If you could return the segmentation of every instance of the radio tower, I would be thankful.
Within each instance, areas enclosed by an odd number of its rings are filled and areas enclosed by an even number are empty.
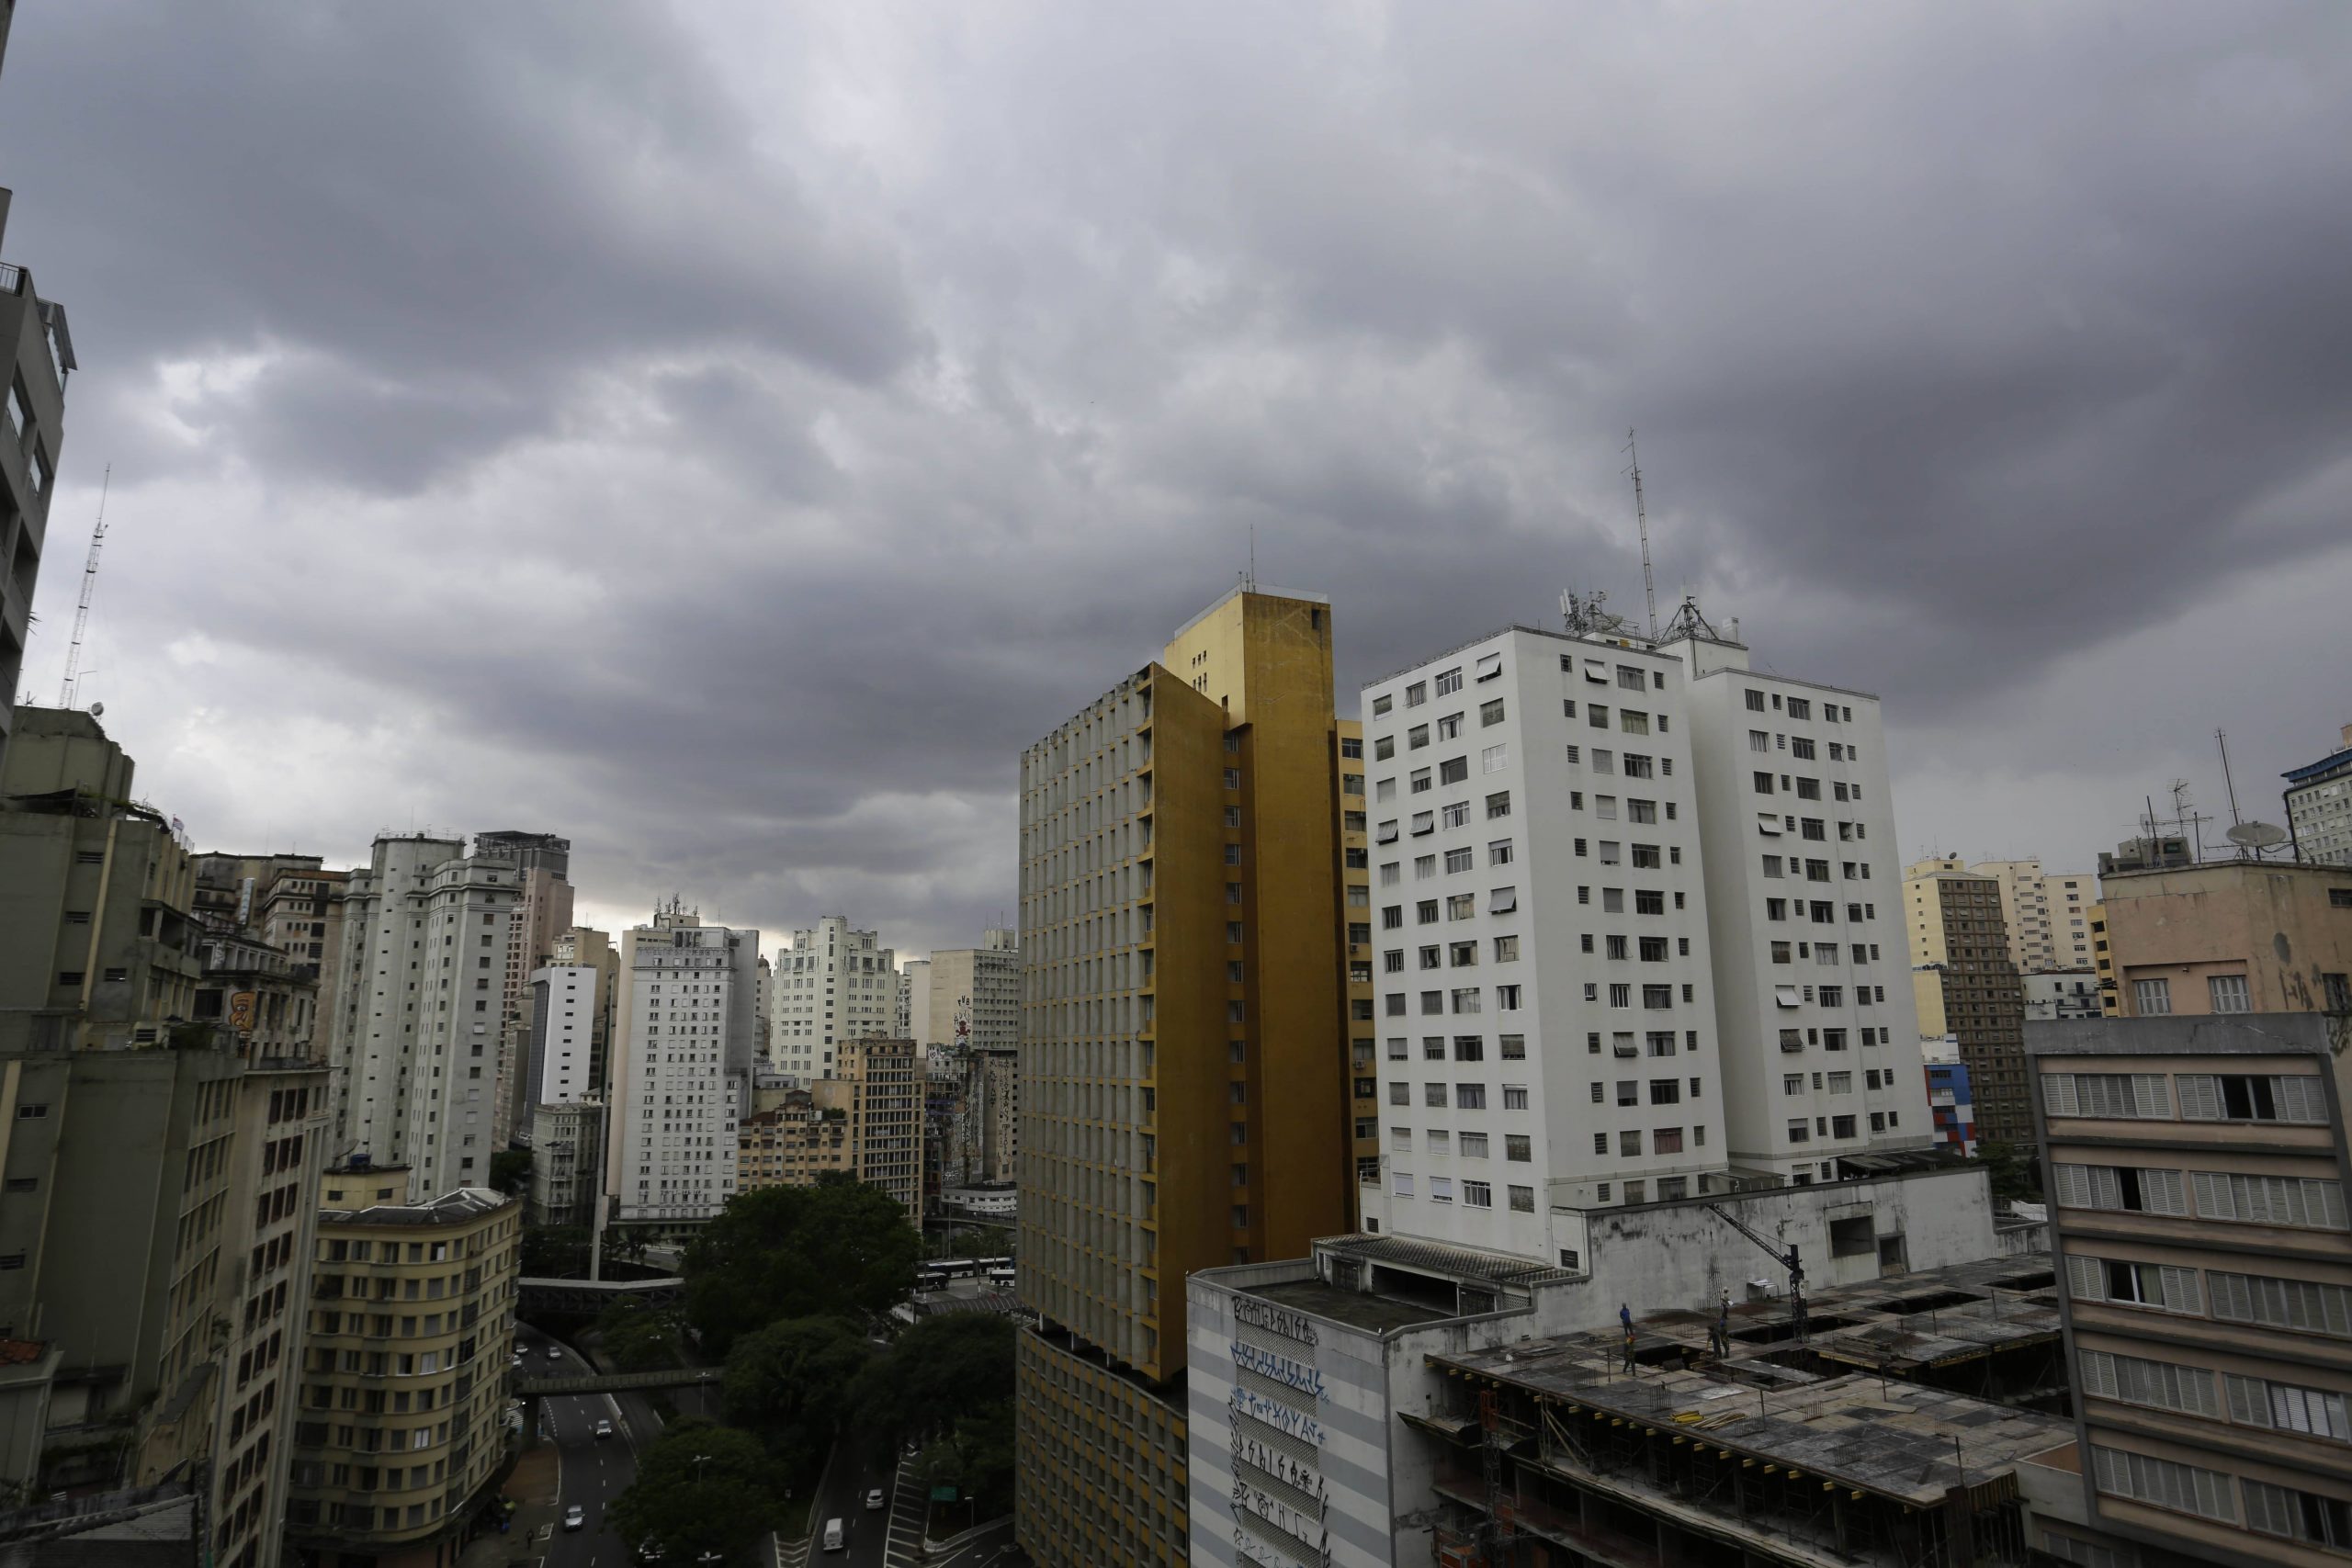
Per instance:
[[[90,546],[59,700],[60,708],[72,708],[76,692],[80,660],[106,527],[104,519],[107,496],[110,484],[110,463],[103,470],[101,500]]]
[[[1634,429],[1629,427],[1627,451],[1632,457],[1631,468],[1637,514],[1644,575],[1649,637],[1654,643],[1658,634],[1651,560],[1641,474]]]

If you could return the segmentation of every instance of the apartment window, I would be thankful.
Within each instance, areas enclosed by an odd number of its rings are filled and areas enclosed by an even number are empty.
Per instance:
[[[2352,1337],[2352,1293],[2343,1287],[2287,1279],[2208,1271],[2212,1314],[2216,1319]]]
[[[1487,1181],[1465,1179],[1462,1184],[1462,1201],[1464,1207],[1491,1208],[1491,1186]]]
[[[1787,1137],[1790,1144],[1803,1144],[1810,1141],[1811,1132],[1810,1122],[1804,1118],[1792,1118],[1787,1124]]]
[[[1489,773],[1505,770],[1508,764],[1508,744],[1499,744],[1484,748],[1481,753],[1481,762],[1482,772]]]
[[[1414,1195],[1414,1179],[1411,1173],[1404,1171],[1393,1171],[1392,1176],[1392,1190],[1395,1196],[1410,1198]]]
[[[1644,1134],[1639,1129],[1628,1129],[1619,1132],[1619,1153],[1621,1156],[1637,1156],[1642,1154]],[[1628,1201],[1634,1201],[1629,1196]]]
[[[1517,1011],[1521,1006],[1521,987],[1515,984],[1497,986],[1498,1011]]]
[[[1385,694],[1375,696],[1373,700],[1372,710],[1374,716],[1385,715],[1391,711],[1393,704],[1392,696]]]
[[[1405,688],[1406,706],[1410,707],[1421,705],[1426,703],[1428,695],[1425,682],[1414,682]]]
[[[2346,1229],[2346,1216],[2341,1184],[2335,1180],[2196,1171],[2191,1176],[2199,1215],[2207,1219],[2262,1224]]]
[[[1519,937],[1515,936],[1500,936],[1494,938],[1494,960],[1497,964],[1513,962],[1519,958]]]
[[[2211,1010],[2215,1013],[2241,1013],[2252,1010],[2246,976],[2208,976]]]
[[[2090,1451],[2098,1490],[2204,1517],[2234,1522],[2236,1516],[2231,1498],[2230,1478],[2222,1472],[2094,1444]]]
[[[2055,1199],[2061,1206],[2147,1213],[2179,1216],[2188,1214],[2187,1193],[2181,1171],[2160,1168],[2061,1164],[2052,1167]]]
[[[2172,1010],[2168,978],[2134,980],[2134,1000],[2136,1011],[2143,1016],[2168,1015]]]
[[[1525,1086],[1505,1085],[1502,1089],[1502,1109],[1525,1111],[1529,1107],[1528,1090]]]
[[[2307,1124],[2325,1124],[2327,1113],[2324,1087],[2319,1076],[2178,1075],[2177,1081],[2182,1121],[2273,1121]]]
[[[2243,1480],[2247,1526],[2253,1530],[2342,1551],[2352,1548],[2352,1505],[2342,1499],[2275,1485],[2248,1477]]]
[[[1240,770],[1233,768],[1227,768],[1223,771],[1224,787],[1227,789],[1239,789],[1241,781]]]
[[[1461,689],[1464,683],[1462,668],[1457,667],[1441,672],[1436,678],[1435,694],[1442,696],[1451,694]]]
[[[1409,1083],[1399,1080],[1391,1082],[1389,1086],[1389,1098],[1392,1105],[1402,1106],[1409,1105]]]
[[[1449,873],[1467,871],[1474,868],[1474,852],[1468,846],[1446,851],[1445,861],[1445,870]]]
[[[1394,1061],[1405,1060],[1408,1056],[1408,1043],[1405,1037],[1388,1037],[1385,1042],[1385,1053],[1387,1059]]]
[[[2352,1441],[2352,1418],[2347,1418],[2346,1395],[2337,1393],[2274,1382],[2260,1379],[2225,1373],[2230,1418],[2237,1422],[2344,1441]],[[2216,1414],[2211,1410],[2199,1410],[2199,1414]]]
[[[2164,1074],[2044,1074],[2041,1080],[2047,1114],[2116,1119],[2170,1119],[2171,1104]],[[2187,1114],[2186,1082],[2184,1078],[2184,1111]]]
[[[1489,820],[1508,818],[1510,814],[1510,797],[1509,792],[1498,792],[1486,796],[1486,815]]]
[[[1516,886],[1490,889],[1488,911],[1491,915],[1516,912]]]
[[[1658,1155],[1678,1154],[1683,1152],[1683,1130],[1679,1127],[1656,1129],[1652,1135],[1652,1152]],[[1662,1181],[1660,1190],[1661,1199],[1669,1196]]]

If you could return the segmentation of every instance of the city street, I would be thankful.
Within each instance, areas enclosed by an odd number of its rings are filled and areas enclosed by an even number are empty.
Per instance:
[[[926,1568],[1016,1568],[1028,1560],[1012,1547],[1011,1519],[1001,1519],[949,1550],[924,1560],[918,1557],[928,1505],[926,1495],[906,1465],[857,1459],[844,1450],[827,1479],[811,1518],[810,1568],[912,1568],[921,1561]],[[824,1522],[838,1517],[848,1525],[845,1549],[830,1554],[821,1549]],[[882,1488],[888,1502],[884,1509],[868,1512],[864,1502],[868,1490]]]
[[[559,1522],[546,1545],[544,1568],[623,1568],[632,1561],[628,1548],[605,1528],[605,1507],[634,1480],[637,1435],[611,1395],[552,1397],[543,1399],[542,1439],[557,1448],[560,1460]],[[534,1373],[585,1375],[594,1370],[567,1347],[558,1359],[547,1355],[552,1341],[529,1325],[518,1325],[515,1342]],[[580,1531],[567,1532],[560,1528],[560,1509],[577,1503],[585,1509],[587,1525]],[[613,1420],[616,1434],[600,1441],[593,1434],[597,1419]]]

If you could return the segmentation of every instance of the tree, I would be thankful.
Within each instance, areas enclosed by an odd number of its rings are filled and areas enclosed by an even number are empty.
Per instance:
[[[1985,1141],[1979,1144],[1979,1161],[1987,1168],[1991,1196],[1996,1202],[2013,1201],[2040,1202],[2042,1199],[2032,1150],[1997,1141]]]
[[[514,1196],[525,1195],[528,1192],[533,1158],[531,1151],[511,1149],[495,1152],[491,1157],[490,1184],[496,1190]]]
[[[886,1310],[908,1294],[921,1254],[921,1238],[888,1193],[840,1173],[828,1173],[815,1187],[768,1187],[738,1193],[695,1237],[684,1254],[688,1314],[710,1353],[725,1355],[735,1339],[782,1318],[832,1316],[859,1321]]]
[[[526,1227],[521,1235],[521,1273],[527,1278],[583,1278],[588,1269],[589,1236],[586,1227]]]
[[[849,1408],[851,1390],[874,1354],[857,1325],[839,1318],[786,1318],[736,1339],[727,1358],[721,1386],[722,1404],[729,1422],[758,1433],[786,1474],[797,1478],[815,1468]]]
[[[636,1480],[612,1502],[607,1515],[611,1527],[632,1550],[657,1545],[666,1564],[693,1564],[708,1553],[723,1560],[742,1561],[763,1533],[772,1528],[782,1511],[775,1466],[756,1438],[748,1432],[687,1417],[673,1424],[639,1455]]]
[[[1012,1405],[1017,1330],[1010,1318],[995,1314],[966,1312],[933,1314],[920,1319],[859,1377],[854,1397],[861,1423],[880,1441],[894,1441],[899,1435],[945,1433],[961,1421]]]
[[[594,1325],[605,1355],[618,1370],[626,1371],[651,1371],[679,1365],[677,1352],[678,1326],[673,1313],[624,1298],[607,1306],[599,1315]]]

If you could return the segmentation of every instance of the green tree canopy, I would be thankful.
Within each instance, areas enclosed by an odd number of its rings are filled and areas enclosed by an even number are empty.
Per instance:
[[[853,1394],[861,1425],[886,1441],[903,1434],[944,1434],[967,1417],[982,1417],[1000,1408],[1010,1410],[1013,1397],[1016,1327],[1011,1319],[996,1314],[972,1312],[933,1314],[920,1319],[860,1376]]]
[[[728,1420],[759,1434],[787,1474],[797,1477],[815,1468],[849,1408],[851,1389],[875,1352],[856,1325],[837,1318],[786,1318],[736,1339],[727,1358],[720,1391]]]
[[[707,1553],[741,1563],[782,1511],[775,1466],[758,1440],[750,1433],[689,1417],[674,1423],[639,1454],[636,1480],[612,1504],[607,1515],[611,1527],[633,1551],[649,1543],[658,1544],[666,1563],[692,1564]]]
[[[1997,1141],[1985,1141],[1979,1144],[1979,1160],[1987,1168],[1992,1199],[1997,1201],[2042,1201],[2030,1145],[2021,1146]]]
[[[526,1194],[529,1189],[533,1157],[530,1150],[509,1149],[497,1152],[491,1156],[490,1185],[497,1190],[517,1197]]]
[[[834,1172],[812,1187],[768,1187],[740,1193],[693,1239],[684,1255],[688,1313],[710,1353],[725,1355],[737,1338],[783,1318],[833,1316],[859,1321],[886,1310],[908,1294],[921,1254],[922,1240],[895,1201],[882,1190]]]
[[[599,1315],[594,1325],[605,1355],[622,1371],[650,1371],[681,1364],[677,1352],[679,1326],[673,1312],[650,1306],[643,1302],[624,1299],[612,1303]]]

